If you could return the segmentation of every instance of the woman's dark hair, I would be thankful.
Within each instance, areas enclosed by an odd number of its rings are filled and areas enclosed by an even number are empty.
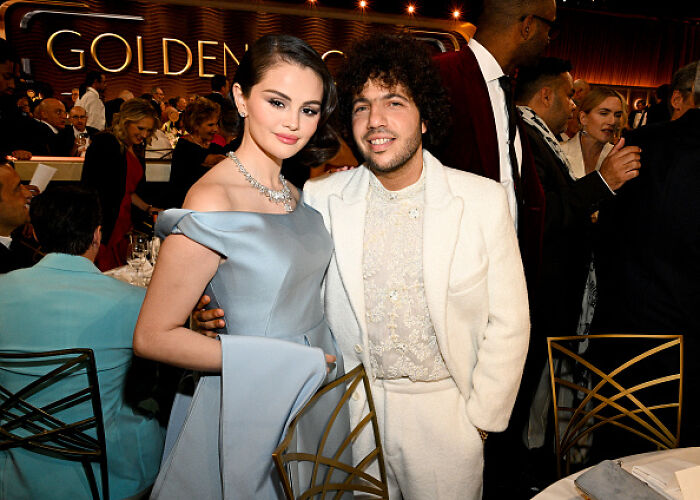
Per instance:
[[[46,253],[55,252],[64,253],[72,255],[82,255],[87,251],[92,243],[95,229],[101,224],[101,209],[98,196],[93,190],[76,186],[52,186],[48,189],[34,198],[30,206],[30,216],[35,233],[39,242]]]
[[[337,135],[328,122],[337,104],[337,93],[332,77],[320,56],[313,48],[301,39],[288,35],[266,35],[257,40],[242,57],[233,82],[239,84],[245,96],[249,97],[251,88],[261,80],[269,68],[281,61],[312,69],[321,78],[323,85],[323,96],[319,121],[316,131],[304,148],[295,155],[295,160],[306,166],[318,166],[334,156],[340,147]],[[244,121],[239,118],[236,130],[238,137],[242,136]]]
[[[185,129],[188,133],[193,134],[197,126],[198,126],[208,119],[214,117],[218,118],[220,115],[220,105],[204,97],[199,97],[187,105],[182,118],[183,124]]]
[[[338,75],[337,81],[340,105],[339,114],[340,128],[349,145],[354,143],[352,132],[352,110],[354,98],[359,95],[368,81],[375,80],[390,88],[400,84],[404,87],[417,106],[422,121],[426,124],[427,130],[423,137],[423,144],[428,147],[439,143],[447,133],[450,121],[449,101],[438,71],[426,46],[409,35],[377,34],[355,43],[346,56],[346,60]]]

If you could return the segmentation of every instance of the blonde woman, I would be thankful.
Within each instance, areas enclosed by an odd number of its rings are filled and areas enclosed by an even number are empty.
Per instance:
[[[103,239],[100,251],[95,262],[98,268],[103,271],[125,264],[128,247],[127,233],[132,229],[131,212],[132,205],[150,214],[158,210],[143,200],[137,193],[140,184],[144,183],[143,146],[149,143],[152,136],[159,124],[158,114],[150,103],[142,99],[131,99],[121,105],[119,113],[115,115],[111,131],[105,131],[95,136],[87,150],[83,166],[81,182],[86,186],[94,188],[97,192],[101,202],[103,215],[102,230]]]
[[[578,179],[600,168],[602,163],[613,148],[613,143],[619,138],[619,134],[626,119],[626,105],[622,96],[616,91],[608,87],[596,87],[589,92],[581,103],[577,111],[580,124],[580,131],[569,140],[561,145],[570,162],[573,176]]]

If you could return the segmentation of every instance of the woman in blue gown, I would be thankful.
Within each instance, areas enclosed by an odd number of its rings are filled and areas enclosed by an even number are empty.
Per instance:
[[[292,36],[270,35],[259,39],[245,54],[235,75],[233,91],[243,130],[240,148],[205,174],[189,191],[182,209],[168,210],[160,215],[156,230],[164,240],[134,334],[134,350],[137,355],[209,374],[202,376],[188,410],[180,413],[177,402],[169,428],[163,465],[152,497],[167,498],[275,498],[283,496],[270,458],[296,408],[324,381],[342,375],[342,358],[324,318],[319,290],[332,253],[332,242],[320,215],[304,203],[302,194],[280,176],[282,161],[293,156],[309,164],[321,164],[336,152],[339,144],[327,121],[336,103],[335,86],[321,58],[308,44]],[[220,307],[226,311],[225,326],[216,340],[183,327],[203,291],[213,299],[209,307]],[[319,440],[332,410],[315,407],[311,421],[300,428],[299,442],[310,447]],[[347,416],[342,415],[333,425],[327,452],[349,454],[340,444],[348,431]]]

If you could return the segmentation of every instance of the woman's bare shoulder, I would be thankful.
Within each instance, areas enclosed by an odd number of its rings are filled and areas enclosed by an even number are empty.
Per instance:
[[[250,187],[246,184],[241,182],[241,178],[231,168],[228,161],[223,161],[215,166],[197,181],[188,192],[182,207],[198,211],[228,211],[246,209],[240,205],[245,197],[244,191]]]

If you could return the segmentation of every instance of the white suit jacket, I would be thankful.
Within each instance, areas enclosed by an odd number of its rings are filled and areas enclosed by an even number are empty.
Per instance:
[[[529,317],[526,287],[516,235],[503,188],[492,180],[445,167],[428,152],[423,152],[426,185],[423,242],[423,270],[426,299],[440,350],[451,375],[466,401],[467,416],[473,425],[488,431],[501,431],[506,428],[519,385],[529,340]],[[335,250],[326,276],[323,297],[327,319],[340,345],[348,370],[363,362],[371,380],[375,379],[369,361],[362,266],[366,203],[370,173],[364,166],[311,180],[305,184],[304,201],[321,213],[334,241]],[[365,406],[361,398],[351,402],[351,418]]]

